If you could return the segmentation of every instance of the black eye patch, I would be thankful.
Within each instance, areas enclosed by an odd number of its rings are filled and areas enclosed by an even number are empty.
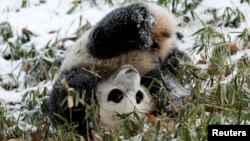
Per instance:
[[[122,100],[124,96],[122,91],[118,89],[115,89],[111,90],[108,96],[108,100],[107,98],[108,102],[110,101],[114,101],[112,102],[118,103],[122,101],[120,100]]]
[[[139,90],[136,94],[136,103],[138,104],[142,102],[140,101],[142,101],[144,97],[142,92]]]

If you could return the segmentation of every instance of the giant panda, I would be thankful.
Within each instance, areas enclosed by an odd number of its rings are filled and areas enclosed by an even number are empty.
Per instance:
[[[83,34],[73,46],[68,50],[60,69],[63,73],[77,67],[82,67],[89,70],[98,72],[98,75],[104,78],[108,77],[121,66],[125,64],[130,64],[138,70],[142,77],[142,82],[145,86],[149,86],[151,84],[152,78],[156,78],[163,82],[164,87],[168,89],[169,92],[175,91],[174,95],[178,96],[183,94],[183,91],[177,91],[176,88],[181,86],[175,81],[176,70],[178,67],[180,61],[190,61],[189,55],[178,49],[175,42],[176,22],[175,17],[164,8],[153,4],[139,3],[135,3],[130,5],[115,9],[108,14],[92,28]],[[158,92],[158,86],[152,87],[152,93]],[[171,84],[163,79],[172,79],[174,83]],[[87,83],[83,85],[89,85]]]
[[[50,95],[49,103],[50,105],[50,111],[54,112],[51,114],[57,114],[61,115],[67,119],[71,119],[73,123],[70,124],[78,124],[77,128],[78,132],[86,137],[87,140],[92,135],[91,130],[95,129],[95,124],[99,124],[104,126],[108,128],[113,128],[117,126],[122,123],[118,115],[129,114],[136,112],[138,116],[142,119],[146,119],[146,114],[150,114],[154,110],[155,106],[154,100],[147,89],[140,82],[141,78],[139,73],[136,69],[129,65],[125,65],[120,68],[112,75],[108,79],[104,80],[97,84],[96,91],[91,95],[86,95],[84,101],[88,103],[84,104],[79,104],[71,109],[72,111],[72,116],[69,110],[62,110],[68,105],[66,104],[62,105],[62,100],[69,94],[61,90],[59,94],[54,91],[53,95]],[[68,82],[69,86],[74,88],[78,92],[80,93],[85,90],[83,87],[77,87],[79,82],[86,73],[84,69],[76,71],[76,70],[69,71],[70,73],[66,75],[66,79],[71,76],[71,72],[80,79],[69,79],[71,81]],[[57,122],[63,124],[63,120],[55,115],[52,118],[53,122]],[[97,112],[97,115],[93,117],[90,117],[86,114]],[[93,108],[88,111],[87,108],[93,106],[98,106]],[[131,121],[133,118],[131,115]]]
[[[88,134],[85,114],[88,109],[84,106],[79,105],[74,107],[71,109],[62,107],[61,104],[68,95],[68,91],[65,87],[65,79],[67,83],[66,87],[71,87],[78,91],[84,98],[84,102],[90,105],[97,102],[97,98],[95,94],[99,84],[111,77],[121,66],[128,64],[134,67],[142,77],[140,82],[144,87],[148,88],[149,92],[152,96],[163,88],[174,95],[180,96],[190,93],[184,89],[175,78],[176,73],[176,69],[179,65],[180,60],[189,61],[188,55],[178,49],[175,43],[175,20],[174,16],[161,7],[156,5],[141,3],[135,3],[130,5],[115,9],[108,14],[92,28],[84,33],[68,51],[62,64],[57,78],[50,93],[50,100],[49,104],[51,112],[61,116],[66,117],[67,120],[79,123],[77,130],[84,135]],[[157,108],[165,108],[166,105],[160,103],[166,100],[158,99],[155,104]],[[157,79],[159,83],[152,85],[152,79]],[[55,115],[56,122],[58,119]],[[73,117],[68,113],[72,113]]]

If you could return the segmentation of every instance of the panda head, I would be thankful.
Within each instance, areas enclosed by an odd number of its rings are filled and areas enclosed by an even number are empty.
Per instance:
[[[140,117],[142,117],[147,113],[151,111],[153,107],[153,102],[152,104],[151,97],[147,89],[140,84],[140,76],[137,70],[131,66],[129,65],[125,65],[119,69],[116,73],[107,80],[104,81],[99,84],[97,88],[97,95],[98,101],[100,108],[100,121],[105,125],[109,126],[113,126],[117,123],[119,122],[117,115],[124,114],[128,114],[133,112],[137,112]]]

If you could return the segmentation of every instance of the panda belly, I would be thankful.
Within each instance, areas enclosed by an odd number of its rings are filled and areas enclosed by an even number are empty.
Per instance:
[[[62,71],[66,71],[71,69],[75,67],[79,67],[80,68],[82,67],[90,71],[97,71],[95,72],[102,77],[107,78],[111,75],[118,69],[122,66],[128,64],[132,66],[138,70],[140,74],[140,75],[144,75],[151,71],[159,66],[160,66],[160,60],[158,52],[156,51],[141,50],[131,51],[109,59],[100,59],[92,56],[85,47],[80,47],[77,45],[84,45],[84,41],[83,43],[81,39],[76,45],[77,46],[72,46],[68,52],[64,60],[60,69]]]

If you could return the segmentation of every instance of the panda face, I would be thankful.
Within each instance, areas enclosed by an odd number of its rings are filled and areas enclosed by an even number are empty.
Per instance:
[[[133,112],[137,112],[140,117],[143,117],[144,114],[149,112],[151,111],[153,107],[153,103],[151,102],[151,98],[146,88],[141,85],[140,84],[140,76],[137,70],[133,68],[133,67],[129,65],[125,65],[117,71],[114,75],[110,77],[110,79],[99,84],[97,88],[97,96],[100,108],[100,119],[101,121],[104,125],[113,126],[119,121],[117,116],[115,115],[120,114],[124,114]]]

